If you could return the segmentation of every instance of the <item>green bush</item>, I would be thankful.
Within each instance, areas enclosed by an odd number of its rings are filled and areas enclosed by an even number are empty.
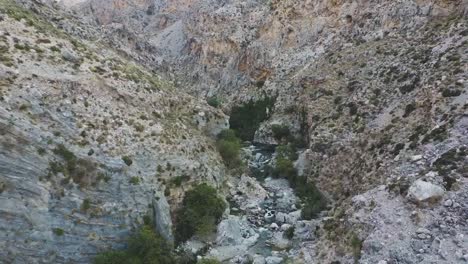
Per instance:
[[[302,208],[302,217],[307,220],[315,218],[317,214],[326,209],[327,200],[314,184],[314,183],[310,182],[306,182],[305,177],[297,177],[303,179],[302,182],[296,182],[296,191],[298,195],[302,200],[304,204]]]
[[[215,259],[211,259],[205,258],[200,260],[196,263],[199,264],[221,264],[221,262]]]
[[[85,212],[91,208],[91,202],[89,198],[85,198],[82,203],[81,206],[81,210]]]
[[[212,232],[216,227],[216,225],[219,221],[226,207],[226,205],[222,199],[218,196],[216,190],[212,187],[206,184],[199,184],[192,189],[186,192],[181,208],[177,211],[177,217],[175,233],[175,238],[178,243],[183,242],[189,239],[194,235],[204,236]]]
[[[295,168],[294,167],[293,163],[290,159],[286,158],[277,158],[276,162],[276,166],[272,174],[276,177],[280,177],[288,179],[288,180],[294,188],[294,179],[297,178],[297,172]]]
[[[286,158],[291,160],[295,160],[298,158],[296,146],[295,145],[290,143],[291,144],[285,145],[281,145],[276,148],[277,157],[280,158]]]
[[[123,156],[122,159],[127,166],[131,166],[133,162],[131,158],[128,156]]]
[[[286,238],[291,240],[294,236],[295,228],[296,227],[292,226],[290,227],[286,230],[285,231],[283,235]]]
[[[268,119],[274,105],[276,98],[272,97],[265,97],[264,99],[257,101],[252,100],[245,104],[238,106],[233,107],[231,112],[230,119],[230,127],[235,130],[237,135],[243,140],[248,141],[252,141],[254,137],[255,131],[260,127],[260,123]]]
[[[210,99],[209,97],[207,101],[208,105],[209,105],[213,107],[217,108],[221,105],[221,101],[216,97],[210,97]]]
[[[271,126],[271,131],[272,129],[273,136],[276,140],[281,141],[281,140],[289,137],[290,135],[290,130],[288,126],[284,125],[281,125],[275,124]]]
[[[218,138],[217,144],[217,148],[225,163],[228,168],[235,168],[241,166],[242,162],[240,158],[240,153],[241,145],[240,141],[236,136],[233,130],[228,129],[221,132]]]
[[[64,230],[60,228],[53,228],[53,230],[52,230],[55,235],[59,236],[63,236],[64,234]]]
[[[111,251],[100,254],[94,260],[94,264],[173,264],[177,263],[172,251],[171,245],[166,242],[161,236],[157,234],[148,226],[144,226],[134,235],[129,238],[127,248],[120,251]]]
[[[130,184],[134,185],[138,185],[140,182],[140,178],[136,176],[132,176],[129,181]]]

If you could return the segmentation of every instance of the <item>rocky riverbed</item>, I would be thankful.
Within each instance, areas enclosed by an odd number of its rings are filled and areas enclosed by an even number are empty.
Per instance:
[[[303,246],[313,241],[314,237],[313,231],[319,220],[306,221],[301,219],[300,201],[286,179],[272,178],[267,171],[274,159],[274,152],[264,146],[252,146],[243,148],[244,157],[250,169],[263,177],[252,177],[244,174],[228,183],[230,192],[228,198],[230,205],[229,213],[218,226],[215,242],[208,246],[206,256],[215,258],[225,263],[266,263],[270,264],[281,263],[300,254],[310,254],[310,252],[303,252],[307,247]],[[198,242],[190,241],[191,250],[196,251],[202,247]]]

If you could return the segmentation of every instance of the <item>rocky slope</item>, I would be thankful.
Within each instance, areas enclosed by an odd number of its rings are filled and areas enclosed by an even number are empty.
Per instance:
[[[0,263],[89,263],[92,256],[113,246],[122,246],[123,239],[148,216],[156,218],[157,228],[167,239],[172,239],[170,204],[176,206],[181,198],[183,188],[188,188],[192,182],[207,181],[218,187],[225,180],[219,156],[213,146],[213,135],[226,126],[226,118],[224,114],[187,95],[174,90],[171,83],[166,82],[108,48],[98,44],[83,42],[64,33],[33,12],[56,12],[44,6],[33,4],[30,10],[24,9],[7,0],[1,0],[0,5],[0,247]],[[174,178],[185,174],[183,186],[178,187],[172,183]]]
[[[8,129],[29,128],[31,132],[10,132],[16,136],[22,135],[47,151],[44,159],[30,151],[25,161],[43,171],[30,184],[36,188],[35,180],[47,171],[50,159],[62,159],[59,154],[53,155],[58,143],[63,143],[79,157],[85,158],[90,148],[97,152],[90,159],[106,166],[117,167],[109,182],[111,188],[119,188],[113,178],[126,179],[135,175],[148,183],[159,165],[169,161],[177,170],[172,176],[184,173],[177,168],[194,167],[193,180],[205,177],[219,185],[223,180],[223,168],[202,131],[215,132],[226,124],[223,114],[180,92],[186,92],[203,99],[213,96],[220,98],[224,112],[251,99],[276,98],[267,118],[256,131],[254,142],[278,145],[271,131],[272,124],[283,124],[307,142],[295,165],[301,175],[316,183],[331,201],[331,206],[319,219],[307,222],[296,218],[291,224],[298,230],[289,242],[282,239],[281,220],[272,221],[280,228],[268,231],[279,254],[259,257],[256,245],[264,238],[260,229],[272,226],[248,222],[249,216],[266,213],[265,208],[247,207],[264,193],[267,200],[277,196],[278,190],[247,176],[228,179],[227,192],[238,200],[247,218],[229,215],[220,225],[217,239],[208,254],[226,261],[325,263],[461,263],[468,261],[468,197],[467,146],[468,142],[467,85],[468,2],[464,0],[404,1],[330,1],[320,0],[298,1],[213,1],[209,0],[143,1],[41,1],[55,7],[51,8],[29,1],[19,1],[70,34],[91,43],[96,59],[89,58],[69,41],[65,41],[60,52],[48,51],[56,42],[44,43],[46,53],[56,54],[55,59],[45,56],[39,64],[42,74],[36,70],[30,56],[35,49],[11,54],[16,65],[5,64],[6,87],[27,87],[6,90],[4,120],[15,117],[14,125],[5,125]],[[122,200],[120,205],[142,209],[136,213],[126,213],[117,225],[143,214],[151,199],[141,193],[164,189],[160,183],[131,185],[128,180],[120,180],[129,191],[121,197],[138,197],[141,208]],[[152,77],[144,77],[148,83],[133,83],[135,71],[128,72],[127,61],[115,53],[123,55],[173,81],[174,88],[144,89],[155,85]],[[27,21],[17,22],[5,14],[2,27],[16,30],[4,38],[10,53],[14,48],[14,37],[34,43]],[[115,200],[115,193],[100,188],[105,183],[99,183],[90,192],[70,191],[77,207],[85,197],[109,196],[92,200]],[[46,121],[30,121],[34,103],[45,99]],[[50,87],[51,98],[35,97],[32,87]],[[10,177],[19,181],[33,171],[14,169]],[[3,166],[9,170],[17,163],[19,154],[9,155]],[[72,141],[80,145],[82,129],[86,127],[87,146],[73,146]],[[180,192],[173,190],[168,201],[175,205],[180,199]],[[127,167],[120,158],[125,155],[132,156],[133,164]],[[143,135],[151,128],[156,127],[156,140]],[[105,230],[100,236],[117,237],[114,229]],[[255,239],[244,241],[238,236],[239,232]],[[138,137],[128,131],[138,130],[146,131]],[[60,189],[52,183],[46,193]],[[78,67],[73,61],[76,56],[83,59]],[[84,254],[92,254],[96,250],[87,247]],[[53,144],[43,145],[45,141],[52,137]],[[118,52],[107,51],[104,46],[115,48]],[[26,102],[12,102],[12,98],[20,98]],[[257,191],[251,194],[246,182]],[[159,207],[168,209],[162,198]],[[142,146],[151,150],[141,154]],[[280,213],[295,213],[292,208]],[[79,105],[80,99],[91,106]],[[58,208],[70,208],[60,202]],[[55,224],[48,223],[48,233]],[[7,251],[10,257],[17,248]],[[143,69],[138,74],[149,74]]]

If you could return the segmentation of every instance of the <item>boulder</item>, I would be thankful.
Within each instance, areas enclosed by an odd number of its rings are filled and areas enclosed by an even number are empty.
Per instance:
[[[70,62],[75,63],[79,63],[81,60],[81,58],[74,52],[70,50],[66,49],[64,49],[61,54],[63,59]]]
[[[283,259],[284,258],[274,256],[270,256],[265,259],[266,260],[266,264],[278,264],[282,263]]]
[[[251,228],[245,218],[241,218],[237,216],[230,215],[227,219],[223,220],[218,226],[217,235],[216,241],[217,245],[222,246],[239,245],[244,244],[249,246],[254,244],[258,238],[259,235]]]
[[[415,202],[421,202],[434,201],[440,199],[444,194],[445,190],[441,186],[421,180],[416,180],[409,188],[407,197],[411,200]]]

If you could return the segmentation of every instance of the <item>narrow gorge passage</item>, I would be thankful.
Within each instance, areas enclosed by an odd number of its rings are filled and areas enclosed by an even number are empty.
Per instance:
[[[230,184],[228,200],[230,205],[230,214],[219,225],[215,244],[208,250],[207,257],[213,257],[226,263],[246,263],[250,261],[254,263],[280,263],[299,254],[313,255],[313,251],[307,251],[313,249],[315,236],[314,231],[319,224],[321,216],[311,220],[304,220],[301,213],[302,200],[296,196],[295,192],[284,175],[273,176],[271,169],[274,165],[276,155],[275,146],[259,145],[251,145],[242,148],[242,157],[248,165],[251,177],[245,174]]]

